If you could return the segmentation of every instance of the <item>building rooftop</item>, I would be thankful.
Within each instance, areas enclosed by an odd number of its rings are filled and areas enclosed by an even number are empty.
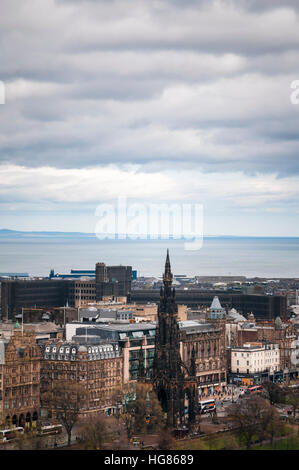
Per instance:
[[[233,351],[250,351],[266,349],[271,349],[273,348],[278,349],[280,345],[272,343],[253,342],[251,343],[244,343],[243,346],[235,346],[230,349]]]
[[[186,334],[190,334],[194,333],[201,332],[215,331],[217,328],[216,326],[210,323],[196,321],[194,320],[185,320],[187,321],[182,321],[178,322],[180,330],[186,330]]]
[[[46,322],[30,323],[24,323],[23,326],[24,331],[33,331],[36,333],[45,333],[56,332],[61,330],[61,327],[52,322],[44,321]],[[14,329],[16,324],[14,323],[10,323],[4,322],[6,323],[0,323],[0,333],[3,332],[13,332]]]
[[[79,353],[86,353],[89,360],[105,359],[119,357],[120,353],[118,344],[105,343],[97,345],[92,345],[87,342],[86,343],[82,337],[82,341],[80,343],[70,342],[52,342],[43,346],[43,355],[44,359],[49,360],[58,360],[73,361],[79,359]]]
[[[149,323],[145,322],[139,323],[128,323],[106,324],[96,324],[93,322],[74,322],[71,324],[75,324],[83,328],[86,326],[92,327],[98,329],[106,330],[111,331],[129,332],[134,331],[141,331],[145,329],[156,329],[156,323],[154,322]]]

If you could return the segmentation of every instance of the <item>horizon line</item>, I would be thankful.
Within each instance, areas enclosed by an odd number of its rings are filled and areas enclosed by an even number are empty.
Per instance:
[[[41,234],[66,234],[91,235],[96,237],[95,232],[66,231],[54,230],[22,230],[2,228],[0,229],[0,233],[8,233]],[[223,234],[207,234],[202,236],[205,238],[299,238],[299,235],[245,235]],[[115,235],[116,236],[124,236],[128,237],[133,236],[147,237],[151,234],[125,234],[119,233],[111,234],[107,234],[107,236]],[[180,238],[173,238],[173,235],[169,235],[170,238],[155,238],[149,239],[153,241],[158,240],[168,240],[172,241],[176,240],[180,240]],[[160,234],[159,237],[164,236]],[[146,238],[140,238],[144,240]]]

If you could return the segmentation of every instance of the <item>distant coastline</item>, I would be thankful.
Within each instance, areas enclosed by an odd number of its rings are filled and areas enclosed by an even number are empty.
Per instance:
[[[94,233],[70,232],[27,232],[8,230],[0,230],[0,260],[1,272],[27,272],[31,275],[38,276],[47,276],[52,268],[59,273],[68,273],[72,268],[85,269],[93,269],[97,261],[104,262],[108,265],[116,265],[120,264],[133,266],[141,276],[160,276],[166,251],[168,247],[171,253],[174,272],[181,273],[191,276],[197,275],[236,276],[271,278],[282,278],[299,277],[299,237],[266,237],[204,236],[202,247],[198,250],[190,251],[184,249],[184,241],[176,239],[118,239],[108,238],[100,240]]]
[[[33,237],[59,237],[66,238],[71,237],[78,238],[96,238],[96,234],[87,232],[75,232],[53,231],[25,231],[8,229],[0,229],[0,238],[8,237],[27,238],[28,236]],[[271,239],[299,239],[299,236],[255,236],[247,235],[249,236],[241,235],[204,235],[202,239]],[[138,236],[143,240],[152,241],[156,241],[167,240],[167,238],[161,238],[161,237],[157,239],[147,238],[146,239],[147,235],[143,234]],[[119,241],[138,241],[129,237],[135,236],[131,235],[126,238],[119,238]],[[123,237],[123,234],[117,235],[116,233],[116,241],[118,236]],[[112,238],[113,234],[108,234],[108,237]],[[171,240],[176,240],[172,237],[170,237]]]

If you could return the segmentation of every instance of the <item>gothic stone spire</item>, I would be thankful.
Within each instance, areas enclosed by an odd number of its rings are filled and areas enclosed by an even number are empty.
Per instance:
[[[184,412],[184,395],[183,391],[184,375],[181,368],[180,345],[180,333],[177,318],[177,308],[174,291],[171,287],[173,277],[171,270],[169,255],[168,249],[163,277],[164,288],[161,289],[156,331],[155,353],[154,364],[154,383],[157,394],[163,409],[167,414],[167,422],[175,427],[178,417],[182,416]]]
[[[165,270],[163,276],[163,282],[165,287],[170,287],[172,283],[173,277],[171,270],[170,260],[169,255],[169,251],[167,248],[167,253],[165,265]]]

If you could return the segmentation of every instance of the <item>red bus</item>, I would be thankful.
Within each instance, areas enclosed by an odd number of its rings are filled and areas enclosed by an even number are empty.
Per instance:
[[[245,394],[247,395],[251,395],[255,393],[261,393],[263,389],[263,387],[259,385],[260,386],[253,386],[249,387],[245,390]]]

